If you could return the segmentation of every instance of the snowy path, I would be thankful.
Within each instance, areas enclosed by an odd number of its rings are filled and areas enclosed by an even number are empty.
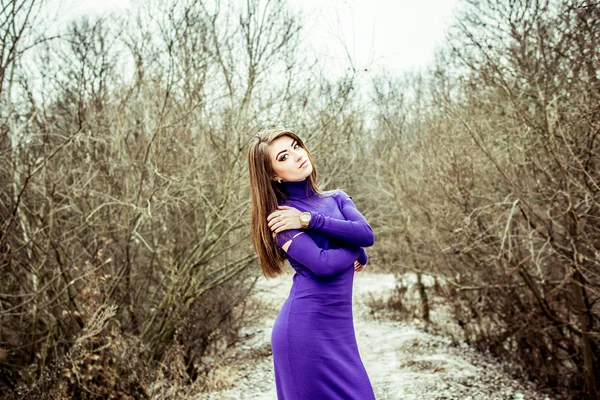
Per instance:
[[[530,388],[525,387],[504,374],[498,366],[466,345],[453,343],[449,338],[429,334],[410,323],[374,320],[369,314],[368,307],[365,303],[370,294],[380,297],[392,291],[395,283],[393,275],[362,272],[356,274],[354,282],[354,322],[360,353],[374,388],[377,400],[457,399],[466,400],[491,399],[546,399],[544,395],[537,394]],[[287,297],[291,284],[291,274],[285,274],[273,280],[261,279],[256,297],[269,312],[260,323],[244,332],[250,338],[238,347],[241,354],[264,354],[250,359],[242,359],[235,368],[237,377],[233,380],[234,386],[220,392],[206,393],[197,398],[204,400],[276,400],[272,361],[270,354],[270,337],[272,325],[279,309]]]

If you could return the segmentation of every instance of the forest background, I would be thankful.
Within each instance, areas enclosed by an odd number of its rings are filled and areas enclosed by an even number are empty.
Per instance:
[[[377,244],[369,251],[371,267],[400,274],[408,271],[434,276],[469,344],[512,363],[514,372],[565,398],[600,399],[600,144],[600,6],[590,0],[464,0],[432,67],[403,75],[350,68],[342,76],[330,76],[324,63],[307,58],[302,39],[304,20],[282,0],[249,0],[238,4],[209,1],[143,2],[130,17],[79,18],[62,31],[53,34],[40,13],[44,3],[33,0],[0,1],[0,394],[34,398],[39,396],[169,398],[206,378],[223,348],[235,343],[239,329],[255,311],[246,301],[260,273],[249,237],[249,203],[245,157],[248,141],[260,128],[285,126],[302,135],[317,161],[321,188],[341,187],[350,193],[375,230]],[[421,290],[421,317],[427,318],[427,293]]]

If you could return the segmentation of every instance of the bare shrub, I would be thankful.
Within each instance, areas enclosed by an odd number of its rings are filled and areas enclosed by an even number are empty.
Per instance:
[[[184,364],[193,378],[204,354],[223,338],[230,345],[244,317],[243,300],[250,286],[249,266],[255,266],[255,256],[247,246],[247,190],[244,186],[244,142],[265,109],[265,94],[287,96],[284,90],[267,90],[266,73],[286,70],[290,79],[299,26],[282,2],[249,1],[242,7],[219,8],[202,1],[146,3],[134,18],[82,19],[75,21],[54,40],[39,41],[36,53],[25,59],[20,48],[2,58],[0,126],[2,152],[0,181],[5,189],[0,196],[0,214],[4,220],[0,232],[0,346],[5,357],[0,358],[0,375],[11,390],[20,385],[33,388],[49,369],[65,372],[61,378],[46,380],[44,385],[65,396],[147,396],[149,377],[161,368],[159,362],[176,342],[176,330],[186,321],[182,339],[186,356]],[[108,328],[82,342],[77,354],[71,353],[87,329],[98,306],[114,303],[117,312]],[[35,2],[22,2],[24,15],[14,15],[14,3],[1,6],[2,29],[34,29],[28,23],[18,24]],[[25,36],[3,35],[3,52]],[[221,285],[235,291],[235,297],[218,290]],[[70,357],[68,366],[56,367]]]
[[[245,146],[254,131],[273,124],[295,124],[309,141],[327,137],[316,151],[325,154],[361,136],[360,106],[353,98],[353,76],[328,81],[310,66],[299,52],[300,19],[280,0],[222,4],[205,1],[144,2],[130,15],[78,19],[52,37],[39,33],[26,12],[37,5],[34,1],[1,2],[2,58],[0,68],[0,182],[5,189],[0,194],[0,351],[0,380],[8,392],[20,387],[32,394],[52,393],[65,397],[189,396],[216,367],[249,316],[244,300],[252,286],[257,259],[248,245],[248,190],[245,186]],[[95,311],[109,304],[117,311],[103,331],[79,341],[89,328]],[[350,157],[346,152],[323,158],[323,169],[337,171]],[[340,183],[350,182],[352,170],[344,170]],[[62,374],[45,379],[48,369]]]
[[[415,309],[408,305],[407,304],[408,300],[406,296],[407,287],[400,284],[394,287],[394,289],[390,295],[381,296],[377,296],[372,293],[369,293],[365,302],[369,308],[369,311],[372,316],[376,318],[389,318],[401,320],[405,319],[413,315]],[[391,311],[392,315],[389,314]]]
[[[253,278],[245,274],[247,278],[239,281],[229,281],[205,293],[191,305],[190,311],[181,325],[176,336],[177,340],[181,345],[185,353],[184,358],[188,375],[191,380],[196,380],[200,376],[206,377],[215,366],[220,359],[224,357],[226,350],[238,342],[240,336],[239,329],[250,322],[250,318],[245,318],[248,311],[244,304],[257,278]]]
[[[600,376],[598,293],[599,216],[598,119],[598,6],[592,2],[467,1],[448,43],[432,72],[412,80],[382,79],[374,81],[380,135],[374,145],[382,161],[372,163],[378,172],[378,185],[388,202],[383,207],[384,214],[396,216],[382,230],[386,237],[381,239],[398,249],[400,256],[398,268],[416,269],[438,277],[467,340],[512,363],[517,373],[535,380],[542,386],[568,397],[597,399]]]

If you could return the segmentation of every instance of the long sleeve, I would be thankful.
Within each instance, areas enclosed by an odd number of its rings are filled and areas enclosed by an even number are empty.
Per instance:
[[[292,241],[286,253],[292,258],[309,269],[315,274],[319,276],[327,276],[339,273],[353,266],[354,262],[361,255],[362,249],[357,246],[351,246],[342,248],[325,250],[318,247],[312,238],[302,230],[298,229],[291,229],[277,233],[276,240],[277,244],[281,247],[290,240]]]
[[[368,256],[364,248],[361,247],[361,253],[358,258],[357,260],[360,264],[365,265],[367,264],[368,260]]]
[[[353,245],[364,247],[368,247],[374,245],[374,234],[372,229],[363,215],[358,210],[350,197],[345,192],[340,191],[341,197],[340,204],[340,208],[345,220],[333,218],[316,211],[310,211],[311,215],[311,219],[308,228],[325,234]]]

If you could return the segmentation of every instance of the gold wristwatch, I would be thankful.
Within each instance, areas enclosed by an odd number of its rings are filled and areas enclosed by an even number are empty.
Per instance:
[[[311,216],[310,212],[302,212],[299,217],[301,224],[302,228],[307,228],[311,220]]]

